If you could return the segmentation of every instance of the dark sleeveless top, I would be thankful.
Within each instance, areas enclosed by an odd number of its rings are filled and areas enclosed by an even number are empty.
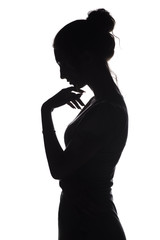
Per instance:
[[[89,217],[104,215],[109,213],[116,215],[117,213],[113,201],[111,188],[113,184],[113,178],[116,165],[120,157],[126,142],[128,130],[128,118],[127,109],[123,97],[118,94],[116,99],[112,101],[105,99],[95,101],[95,98],[92,98],[72,123],[67,128],[65,134],[65,141],[66,147],[75,136],[83,140],[87,137],[87,141],[94,140],[100,145],[98,150],[91,159],[89,159],[86,163],[73,173],[65,178],[60,180],[60,186],[62,189],[62,194],[74,208],[81,209],[83,212],[83,216],[91,216]]]

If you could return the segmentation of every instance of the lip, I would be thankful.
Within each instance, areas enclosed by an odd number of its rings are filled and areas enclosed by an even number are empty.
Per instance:
[[[71,84],[73,84],[72,81],[71,81],[67,79],[67,83],[68,82]]]

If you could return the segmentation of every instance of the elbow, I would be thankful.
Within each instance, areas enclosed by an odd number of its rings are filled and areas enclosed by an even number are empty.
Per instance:
[[[61,179],[60,175],[55,169],[53,170],[50,169],[50,173],[53,179],[54,178],[56,180],[60,180]]]
[[[52,173],[51,175],[53,179],[54,178],[56,180],[60,180],[60,177],[57,175]]]
[[[64,169],[64,168],[60,162],[58,158],[58,161],[54,161],[53,163],[53,158],[48,158],[48,161],[50,173],[52,177],[56,180],[59,180],[63,178],[67,175],[66,173],[66,169]],[[61,158],[62,160],[62,157]]]
[[[54,158],[47,158],[48,162],[48,164],[51,176],[56,180],[59,180],[60,178],[60,166],[59,168],[58,164],[55,163],[55,161],[53,165],[52,159]]]

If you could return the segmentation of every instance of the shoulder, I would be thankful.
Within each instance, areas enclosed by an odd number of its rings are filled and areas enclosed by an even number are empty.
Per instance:
[[[101,100],[96,102],[95,103],[82,120],[79,130],[82,132],[87,134],[102,135],[115,132],[116,128],[118,130],[123,127],[126,124],[127,118],[126,112],[127,113],[126,107],[124,103],[111,102],[107,100]]]
[[[97,101],[94,106],[89,116],[88,117],[89,122],[91,119],[104,120],[109,121],[109,120],[113,121],[114,120],[118,120],[119,118],[123,118],[125,119],[127,115],[127,108],[125,103],[123,99],[123,98],[118,99],[120,100],[110,101],[106,99]]]

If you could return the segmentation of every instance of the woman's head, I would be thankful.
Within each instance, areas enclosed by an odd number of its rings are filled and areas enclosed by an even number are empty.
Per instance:
[[[96,59],[96,60],[105,62],[109,60],[114,54],[115,42],[113,34],[111,33],[114,29],[115,21],[112,17],[109,12],[104,9],[99,9],[94,11],[89,12],[87,19],[77,20],[70,23],[65,26],[59,31],[54,40],[53,46],[55,51],[55,56],[58,63],[59,61],[61,65],[63,61],[64,61],[72,67],[79,67],[84,66],[84,62],[88,60],[89,62],[89,56],[92,56],[92,59]],[[82,73],[81,69],[78,70]]]
[[[99,9],[94,11],[89,12],[88,16],[86,20],[77,20],[70,23],[65,26],[59,31],[54,40],[53,47],[60,49],[71,56],[76,57],[76,55],[82,52],[87,51],[91,52],[108,60],[113,56],[115,44],[114,37],[111,33],[114,29],[115,21],[110,14],[110,13],[103,9]]]

